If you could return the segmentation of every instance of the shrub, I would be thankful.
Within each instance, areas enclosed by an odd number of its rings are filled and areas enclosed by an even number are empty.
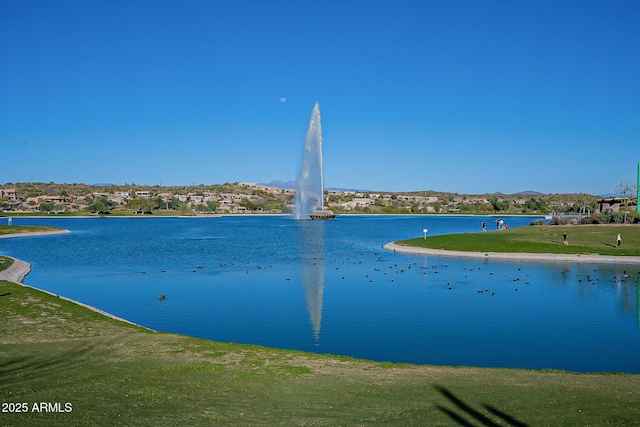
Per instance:
[[[630,211],[628,212],[627,213],[627,223],[636,224],[640,223],[640,213],[636,211]],[[620,214],[624,216],[624,213],[620,213]]]
[[[532,226],[541,225],[545,225],[546,223],[547,222],[543,219],[539,219],[534,221],[533,221],[529,224]]]
[[[614,212],[613,214],[612,212],[611,222],[614,222],[620,224],[624,223],[624,212]]]
[[[612,213],[610,212],[603,212],[597,215],[601,223],[603,224],[607,224],[611,222],[612,218]]]
[[[581,223],[582,224],[601,224],[601,220],[600,220],[599,216],[594,214],[593,216],[582,218]]]
[[[572,223],[570,219],[569,218],[563,217],[554,216],[549,222],[549,225],[566,225]],[[573,223],[577,223],[577,222],[574,218]]]

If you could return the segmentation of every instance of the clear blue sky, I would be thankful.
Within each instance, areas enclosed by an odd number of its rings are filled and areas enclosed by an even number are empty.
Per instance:
[[[290,1],[145,1],[26,1],[0,1],[0,183],[24,181],[182,185],[247,181],[296,180],[300,168],[305,132],[314,102],[319,101],[322,114],[326,186],[389,191],[437,190],[466,193],[523,191],[609,193],[621,181],[635,181],[640,154],[640,1],[446,1],[442,0]]]

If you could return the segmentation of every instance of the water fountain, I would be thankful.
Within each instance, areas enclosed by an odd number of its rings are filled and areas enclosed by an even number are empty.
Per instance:
[[[331,211],[324,208],[324,194],[322,144],[322,131],[319,104],[316,102],[313,108],[305,140],[303,163],[300,175],[298,181],[298,185],[296,197],[295,218],[301,219],[308,215],[313,219],[324,220],[333,219],[336,215]]]

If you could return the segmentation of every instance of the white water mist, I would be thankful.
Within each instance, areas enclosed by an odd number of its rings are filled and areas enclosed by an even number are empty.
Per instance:
[[[316,210],[323,208],[323,196],[324,192],[323,173],[322,144],[322,132],[320,111],[318,102],[316,102],[313,108],[308,128],[305,139],[304,154],[301,172],[297,182],[297,189],[295,209],[294,215],[296,219],[300,219],[304,218]]]

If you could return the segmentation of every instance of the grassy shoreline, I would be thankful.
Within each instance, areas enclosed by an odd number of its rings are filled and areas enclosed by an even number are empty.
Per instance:
[[[6,411],[0,415],[0,425],[60,426],[73,425],[136,425],[171,426],[175,425],[266,426],[280,425],[439,426],[457,425],[636,425],[640,414],[640,375],[600,373],[584,374],[544,370],[457,367],[380,363],[344,357],[212,341],[173,334],[155,332],[111,318],[70,301],[34,288],[0,280],[0,403]]]
[[[433,249],[468,252],[523,253],[540,254],[568,254],[618,256],[640,256],[640,226],[636,225],[606,225],[531,226],[499,231],[481,232],[441,235],[417,238],[395,242],[397,245]],[[616,237],[619,232],[622,237],[622,244],[620,248],[616,247]],[[567,233],[569,246],[563,245],[563,233]]]
[[[30,409],[38,402],[58,402],[71,404],[71,412],[35,412],[3,414],[2,425],[226,425],[449,425],[460,420],[510,425],[634,425],[640,415],[640,375],[580,374],[510,369],[463,368],[377,363],[349,358],[210,341],[171,334],[155,333],[111,319],[46,293],[5,281],[0,283],[0,305],[6,318],[0,327],[0,341],[3,350],[0,357],[0,402],[25,402]]]
[[[363,425],[368,426],[480,424],[490,425],[636,425],[640,412],[640,375],[622,374],[581,374],[553,371],[456,367],[379,363],[344,357],[212,341],[173,334],[159,333],[113,319],[46,292],[6,281],[0,281],[0,397],[0,402],[8,409],[10,403],[26,404],[27,411],[2,413],[0,425],[60,426],[67,425],[265,425]],[[35,410],[41,402],[57,403],[56,411],[43,412]]]

